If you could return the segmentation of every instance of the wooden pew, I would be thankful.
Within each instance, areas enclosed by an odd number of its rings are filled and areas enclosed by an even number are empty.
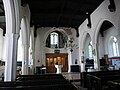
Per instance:
[[[109,90],[120,90],[120,79],[116,80],[109,81],[107,82]]]
[[[65,85],[61,84],[57,84],[55,85],[46,85],[32,86],[24,86],[10,87],[0,87],[0,90],[79,90],[70,84],[63,84]]]
[[[54,79],[58,78],[65,79],[61,74],[46,74],[42,75],[21,75],[17,77],[17,80],[20,81],[33,80],[39,80],[46,79],[44,80],[50,79]]]
[[[19,77],[23,78],[24,78],[24,79],[20,81],[18,80],[14,82],[0,82],[0,90],[19,90],[17,89],[22,90],[27,90],[25,89],[30,90],[68,90],[66,89],[71,90],[78,90],[77,88],[68,81],[61,75],[57,75],[59,74],[55,75],[22,75]]]
[[[109,80],[115,80],[120,79],[120,74],[111,75],[113,74],[106,75],[102,74],[104,75],[98,76],[88,74],[87,77],[87,79],[88,83],[87,81],[88,90],[92,90],[92,88],[95,88],[95,90],[102,90],[104,88],[108,88],[107,83]]]
[[[86,79],[87,77],[86,78],[87,74],[96,75],[94,76],[99,75],[97,76],[101,75],[105,75],[106,73],[106,75],[113,74],[119,74],[120,72],[120,70],[116,70],[112,71],[101,71],[89,72],[81,72],[80,76],[81,78],[81,86],[87,88],[87,83],[86,85],[87,81]]]
[[[37,80],[33,81],[35,80],[23,81],[9,82],[0,82],[0,87],[8,87],[21,86],[33,86],[42,85],[46,85],[59,84],[65,84],[70,83],[68,81],[59,79],[54,79],[56,80]]]
[[[79,90],[77,88],[70,83],[62,80],[61,82],[59,81],[56,82],[52,81],[53,82],[49,81],[47,83],[45,82],[46,83],[42,82],[38,81],[39,82],[33,81],[29,82],[29,81],[24,82],[26,81],[20,82],[15,82],[11,84],[8,84],[8,82],[1,82],[0,85],[0,90],[19,90],[17,89],[22,90],[27,90],[25,89],[29,90],[27,89],[32,90],[68,90],[66,89],[71,90]]]

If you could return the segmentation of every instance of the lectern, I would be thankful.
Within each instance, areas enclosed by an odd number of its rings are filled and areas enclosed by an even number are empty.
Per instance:
[[[60,74],[61,72],[61,67],[62,69],[63,65],[55,65],[55,67],[57,70],[57,72],[55,73]]]

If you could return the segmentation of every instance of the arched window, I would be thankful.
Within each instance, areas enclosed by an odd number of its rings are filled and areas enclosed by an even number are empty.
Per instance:
[[[113,49],[113,55],[115,56],[119,56],[118,44],[117,39],[116,37],[113,37],[113,41],[112,45]]]
[[[51,39],[51,45],[55,45],[58,44],[58,34],[56,32],[52,32],[50,35]]]
[[[58,33],[54,32],[53,31],[50,35],[50,42],[51,48],[57,48],[58,46]]]
[[[57,48],[64,48],[65,44],[65,41],[68,40],[64,37],[66,37],[66,35],[58,31],[54,31],[50,33],[46,40],[46,47],[54,49]]]
[[[91,40],[88,46],[89,59],[93,59],[93,55],[92,50],[93,50],[92,46],[92,42]]]

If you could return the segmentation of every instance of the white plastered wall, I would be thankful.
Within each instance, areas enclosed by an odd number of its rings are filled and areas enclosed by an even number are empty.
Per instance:
[[[0,27],[0,60],[3,60],[3,31]]]
[[[73,37],[74,39],[74,43],[77,44],[78,44],[78,38],[76,36],[76,31],[72,28],[65,29],[67,28],[64,29],[64,26],[63,28],[61,27],[62,28],[47,27],[40,27],[42,28],[38,28],[36,34],[37,32],[37,37],[35,39],[35,66],[40,66],[42,64],[46,65],[46,59],[45,54],[48,53],[54,53],[54,49],[46,48],[45,45],[47,37],[51,32],[56,30],[61,31],[62,31],[68,35],[68,39],[69,38]],[[79,49],[74,48],[76,49],[73,50],[72,57],[72,64],[75,64],[75,61],[76,59],[79,60],[79,55],[78,52]],[[69,50],[63,48],[63,50],[61,47],[60,52],[63,53],[68,53],[68,61],[70,56]],[[78,60],[78,65],[79,63],[79,62]],[[39,63],[38,61],[39,59]],[[69,61],[68,62],[69,64]]]
[[[107,20],[111,22],[115,27],[117,31],[115,32],[118,32],[118,36],[120,35],[119,32],[120,27],[119,29],[119,27],[120,23],[119,25],[120,17],[120,0],[114,0],[115,2],[116,7],[116,11],[114,12],[110,12],[108,8],[109,2],[109,0],[105,0],[91,15],[91,18],[92,28],[88,28],[87,25],[88,22],[87,19],[79,26],[79,30],[80,34],[79,40],[80,54],[79,52],[80,56],[83,56],[82,55],[81,53],[84,49],[83,50],[84,43],[83,45],[85,38],[84,40],[85,36],[83,36],[87,33],[89,33],[91,37],[91,39],[93,43],[93,48],[97,48],[96,47],[98,43],[97,44],[98,39],[99,31],[102,24],[105,20]],[[99,51],[99,53],[100,59],[103,55],[103,53],[105,54],[107,52],[105,48],[105,51]],[[99,40],[101,40],[103,39],[99,37]],[[99,47],[102,47],[102,45],[99,45]],[[80,62],[81,61],[81,57],[80,58]],[[104,44],[103,46],[105,46]]]
[[[111,43],[109,43],[111,38],[114,37],[116,37],[117,38],[118,34],[118,29],[117,31],[115,27],[113,27],[111,28],[107,30],[106,30],[104,34],[105,34],[104,41],[105,50],[105,54],[108,54],[108,57],[113,57],[113,51],[111,47],[110,46],[112,45],[108,45]],[[119,43],[120,40],[118,39],[117,39],[118,41]],[[118,47],[120,47],[119,45]]]

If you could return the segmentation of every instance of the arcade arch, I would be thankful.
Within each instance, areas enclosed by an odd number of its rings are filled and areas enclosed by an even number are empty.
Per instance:
[[[108,64],[108,59],[106,61],[105,57],[108,56],[108,58],[113,57],[114,55],[115,50],[114,49],[116,49],[117,47],[117,52],[119,53],[118,47],[119,48],[117,45],[116,48],[115,47],[113,48],[113,42],[115,45],[113,38],[116,38],[116,41],[119,33],[117,29],[115,27],[110,21],[106,20],[104,20],[101,25],[99,29],[98,34],[97,32],[95,36],[98,36],[96,37],[95,38],[95,44],[97,48],[96,47],[97,56],[96,54],[98,66],[99,69],[101,69],[99,68]],[[116,44],[118,45],[117,41]]]
[[[65,47],[65,39],[67,42],[68,38],[68,37],[66,33],[63,29],[55,28],[53,28],[49,30],[50,31],[46,33],[45,36],[45,42],[46,40],[44,47],[45,45],[45,50],[46,52],[45,53],[46,57],[45,55],[46,59],[45,58],[46,62],[46,65],[48,74],[49,73],[55,73],[56,71],[55,66],[54,66],[56,63],[61,64],[63,65],[62,72],[67,72],[68,70],[68,63],[69,63],[68,59],[69,61],[68,57],[68,53],[69,52],[65,51],[64,45]],[[52,36],[51,34],[56,34],[57,39],[59,42],[60,43],[55,42],[57,43],[53,46],[53,44],[52,46],[50,40]],[[56,52],[55,54],[55,50],[59,50],[61,52]],[[54,50],[54,52],[50,52],[53,51]],[[55,37],[54,39],[56,39]]]

